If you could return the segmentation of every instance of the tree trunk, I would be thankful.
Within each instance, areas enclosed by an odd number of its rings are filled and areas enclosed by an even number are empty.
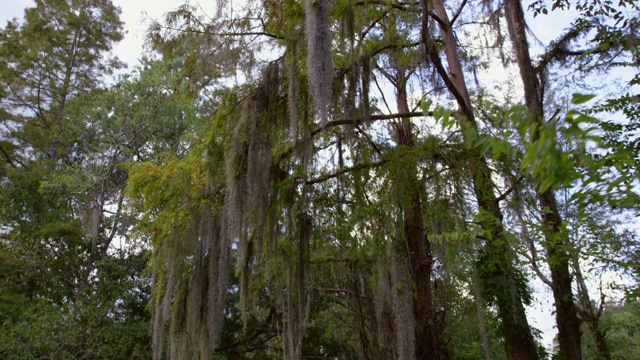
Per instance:
[[[417,359],[440,359],[439,352],[436,348],[438,334],[435,328],[435,324],[431,283],[432,266],[433,262],[430,245],[424,233],[424,225],[422,217],[422,206],[417,183],[413,175],[411,180],[415,183],[416,188],[412,187],[412,194],[409,203],[403,205],[403,222],[405,246],[411,275],[415,287],[414,310],[414,315],[416,323],[416,346],[415,351]],[[400,138],[410,139],[410,135],[401,130]]]
[[[596,304],[591,300],[586,283],[579,264],[579,257],[573,253],[572,262],[578,286],[577,287],[577,294],[579,306],[577,310],[588,327],[596,348],[597,359],[606,360],[610,359],[611,356],[605,340],[605,335],[599,326],[599,321],[603,311],[605,298],[601,291],[600,304],[596,308]]]
[[[502,323],[503,333],[508,359],[538,360],[537,349],[525,314],[522,296],[516,282],[516,273],[510,257],[511,252],[504,235],[503,217],[498,200],[493,190],[495,185],[491,177],[491,171],[480,150],[474,147],[468,165],[472,176],[474,189],[480,211],[480,223],[486,239],[483,251],[491,269],[491,278],[481,279],[487,283],[487,290],[496,301],[498,308],[498,315]],[[452,26],[442,0],[421,0],[424,13],[421,33],[427,54],[433,65],[458,103],[462,128],[478,130],[459,58],[457,45]],[[445,70],[429,30],[429,17],[434,17],[439,25],[448,66]]]
[[[480,333],[481,342],[484,356],[485,356],[485,360],[491,360],[491,355],[489,347],[489,338],[486,327],[485,313],[479,280],[478,277],[478,272],[476,267],[474,263],[472,276],[474,296],[474,300],[476,307],[478,323],[478,329]]]
[[[556,322],[558,327],[558,335],[561,358],[568,360],[578,360],[582,358],[580,324],[577,314],[572,287],[572,279],[569,269],[570,257],[567,250],[568,241],[561,231],[562,220],[558,210],[556,198],[553,188],[549,188],[544,191],[537,191],[545,237],[544,246],[547,252],[551,275],[552,287],[555,303]],[[539,128],[543,122],[543,102],[542,87],[532,63],[526,36],[526,29],[523,10],[519,0],[505,0],[505,9],[509,33],[516,55],[524,88],[526,106],[533,122],[537,127],[533,134],[532,141],[539,140]]]
[[[417,164],[411,164],[407,167],[409,183],[407,188],[410,193],[409,200],[402,204],[404,238],[405,244],[402,248],[406,249],[410,272],[415,287],[414,308],[414,315],[416,324],[415,335],[416,339],[415,354],[416,359],[435,360],[448,358],[441,340],[441,336],[436,324],[431,281],[433,258],[430,244],[425,235],[422,204],[420,196],[420,184],[417,179],[416,168]],[[405,69],[396,64],[397,104],[400,113],[408,113],[409,111]],[[395,127],[398,146],[411,147],[415,146],[410,119],[404,117]]]

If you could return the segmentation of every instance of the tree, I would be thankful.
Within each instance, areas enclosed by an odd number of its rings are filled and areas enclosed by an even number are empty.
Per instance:
[[[495,31],[489,33],[503,52],[499,12],[461,2],[424,1],[419,4],[339,1],[331,4],[322,2],[286,2],[281,8],[269,3],[251,3],[244,16],[220,6],[219,17],[211,22],[186,5],[168,16],[168,25],[155,24],[153,35],[158,43],[175,44],[186,37],[198,45],[189,51],[195,64],[204,64],[203,48],[226,46],[215,55],[224,60],[237,54],[256,54],[264,43],[275,47],[277,54],[255,70],[243,68],[250,80],[241,86],[224,89],[206,148],[196,151],[195,158],[208,157],[203,165],[180,159],[164,167],[138,168],[130,190],[150,219],[149,235],[162,241],[157,254],[159,279],[156,283],[156,357],[186,351],[204,356],[229,349],[219,330],[237,321],[222,318],[232,294],[239,293],[236,306],[245,325],[255,319],[271,318],[275,311],[282,330],[272,342],[286,358],[300,358],[318,335],[322,311],[343,305],[341,314],[354,320],[348,327],[353,335],[344,352],[366,358],[449,358],[457,355],[450,318],[465,307],[459,298],[473,299],[477,309],[475,315],[485,357],[491,357],[486,318],[493,319],[490,309],[496,309],[507,358],[534,359],[542,356],[524,310],[530,302],[521,249],[541,244],[546,251],[560,328],[561,357],[580,358],[579,320],[573,298],[571,264],[574,251],[568,242],[555,192],[577,184],[581,172],[568,170],[575,159],[557,145],[556,130],[577,139],[587,139],[586,118],[569,111],[566,128],[545,122],[541,77],[531,75],[555,65],[560,56],[580,56],[588,62],[592,55],[616,56],[607,49],[594,52],[566,50],[568,43],[581,37],[582,28],[572,29],[545,52],[537,64],[530,57],[525,31],[523,10],[518,2],[507,3],[505,17],[524,83],[524,108],[503,103],[488,104],[482,87],[470,85],[468,67],[476,59],[461,44],[455,32],[482,11]],[[170,191],[172,184],[188,184],[186,173],[194,173],[198,167],[207,166],[188,199]],[[518,235],[512,218],[518,209],[539,214],[538,224]],[[412,105],[410,88],[421,89],[422,112]],[[452,270],[458,261],[467,272],[478,272],[473,281]],[[454,244],[467,250],[454,255],[445,250]],[[542,275],[540,260],[532,254],[533,267]],[[576,152],[586,164],[592,160],[585,150]],[[192,207],[193,218],[175,215]],[[532,208],[524,194],[530,194],[539,203]],[[235,266],[235,276],[225,276],[229,266]],[[445,106],[431,106],[436,95]],[[331,263],[332,273],[317,264]],[[374,306],[363,305],[363,299],[373,299]],[[214,345],[197,348],[205,339]],[[478,290],[464,295],[464,286]],[[154,194],[169,194],[161,202]],[[241,70],[228,67],[228,76]],[[393,90],[395,105],[387,99]],[[184,235],[189,246],[180,245]]]
[[[23,358],[31,356],[113,358],[148,358],[151,348],[147,328],[149,317],[146,305],[150,296],[149,277],[144,273],[149,250],[132,244],[130,230],[135,215],[127,210],[124,191],[130,162],[160,158],[166,153],[180,153],[189,142],[183,136],[198,126],[196,107],[186,89],[189,85],[174,72],[175,63],[143,60],[143,66],[121,79],[110,89],[105,89],[102,80],[122,64],[108,57],[112,44],[122,38],[122,23],[119,19],[119,9],[107,1],[66,2],[62,1],[45,1],[26,11],[24,24],[10,23],[3,32],[2,50],[3,127],[2,197],[5,202],[0,217],[2,224],[2,255],[12,259],[2,273],[9,286],[2,294],[16,306],[15,312],[3,312],[1,320],[7,332],[0,348],[3,357]],[[60,333],[61,327],[73,330]]]
[[[120,66],[116,59],[105,59],[113,43],[122,39],[122,23],[119,19],[119,10],[107,1],[70,2],[62,1],[37,1],[36,7],[25,10],[25,23],[9,22],[1,35],[2,41],[0,51],[3,60],[0,72],[3,135],[2,148],[4,170],[3,175],[5,205],[3,211],[3,224],[8,230],[7,235],[13,245],[24,250],[24,261],[29,267],[23,282],[25,296],[30,299],[43,290],[54,290],[58,286],[36,277],[48,267],[40,263],[40,256],[46,261],[56,258],[69,262],[63,266],[74,270],[81,283],[86,277],[76,255],[79,247],[84,247],[85,230],[88,241],[95,237],[97,222],[91,223],[89,214],[83,219],[75,219],[74,211],[87,210],[91,214],[92,204],[87,209],[74,209],[73,200],[56,191],[55,185],[49,186],[51,178],[61,166],[74,166],[73,135],[63,131],[70,113],[68,106],[72,98],[86,95],[98,89],[102,75]],[[67,283],[72,289],[77,279],[67,278]],[[74,297],[69,293],[62,293],[59,298]],[[61,251],[59,255],[45,254],[49,251]]]
[[[572,290],[572,281],[570,271],[570,257],[567,240],[562,232],[562,220],[559,211],[553,186],[539,186],[537,190],[543,227],[545,228],[545,247],[551,272],[552,289],[554,294],[556,319],[559,333],[560,356],[566,359],[581,359],[580,332],[580,324]],[[505,15],[511,40],[513,45],[523,84],[525,96],[525,102],[531,121],[536,128],[531,135],[531,142],[539,140],[541,135],[539,129],[544,121],[544,114],[543,101],[544,91],[537,73],[544,74],[545,68],[535,69],[530,54],[526,34],[526,26],[522,4],[518,1],[505,1]]]
[[[579,3],[577,21],[536,59],[527,38],[524,10],[518,1],[471,3],[464,1],[320,1],[250,2],[240,9],[221,2],[214,18],[204,16],[196,6],[183,5],[149,28],[150,57],[109,89],[78,91],[65,98],[62,121],[55,121],[60,102],[39,107],[53,110],[48,118],[6,106],[3,115],[13,131],[2,144],[4,195],[11,203],[2,214],[8,221],[0,256],[39,254],[38,262],[9,261],[0,271],[9,285],[0,296],[15,304],[25,295],[21,275],[35,275],[29,322],[77,323],[78,333],[51,334],[49,326],[30,332],[13,312],[5,318],[20,340],[2,339],[5,352],[75,356],[83,346],[92,357],[116,356],[112,349],[131,357],[132,344],[145,342],[152,358],[272,358],[457,359],[478,358],[535,359],[547,357],[524,310],[533,303],[529,287],[530,271],[542,278],[554,291],[559,337],[558,357],[581,359],[580,319],[604,345],[600,309],[585,296],[586,283],[595,273],[584,266],[586,259],[610,268],[627,269],[635,257],[635,237],[619,238],[610,208],[625,205],[614,197],[634,192],[598,172],[604,168],[627,185],[635,180],[634,165],[605,151],[631,148],[616,141],[615,129],[584,112],[590,96],[574,95],[567,110],[549,92],[565,83],[553,69],[606,69],[633,52],[620,38],[604,36],[586,1]],[[492,93],[483,81],[484,66],[513,50],[521,81],[511,85],[523,91],[523,99]],[[148,315],[139,305],[149,298],[153,339],[115,336],[108,326],[130,335]],[[63,290],[45,287],[53,278],[72,279]],[[592,35],[596,29],[596,49],[573,48]],[[115,251],[113,245],[121,238],[143,246]],[[24,237],[47,252],[24,251]],[[29,337],[39,338],[39,348],[19,345]],[[598,3],[598,14],[622,15]],[[138,272],[147,255],[149,280]],[[57,126],[55,131],[35,130],[46,122]],[[549,13],[544,4],[537,2],[531,10]],[[28,142],[34,145],[22,153],[16,145]],[[121,287],[108,281],[113,278],[128,279]],[[17,74],[7,62],[6,79]],[[618,193],[610,196],[601,193],[606,187]],[[508,43],[500,24],[508,25]],[[34,272],[34,264],[49,272]],[[93,338],[112,345],[103,348]]]

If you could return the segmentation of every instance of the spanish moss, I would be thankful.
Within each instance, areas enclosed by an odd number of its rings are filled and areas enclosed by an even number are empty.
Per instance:
[[[305,29],[307,41],[307,70],[309,86],[310,91],[313,98],[315,114],[321,126],[325,126],[328,120],[332,95],[333,73],[332,34],[330,29],[329,16],[329,0],[306,0],[305,5]]]

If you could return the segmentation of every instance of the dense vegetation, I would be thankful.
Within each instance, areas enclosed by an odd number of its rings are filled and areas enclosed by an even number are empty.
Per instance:
[[[197,4],[180,5],[161,22],[150,24],[147,48],[139,66],[113,80],[123,65],[110,51],[125,35],[118,8],[108,0],[37,0],[22,18],[6,23],[0,34],[0,357],[10,359],[46,358],[263,359],[637,359],[640,352],[640,244],[637,234],[639,164],[640,6],[633,0],[444,1],[308,0],[217,2],[215,14],[204,15]],[[553,348],[545,349],[525,309],[542,306],[532,295],[534,281],[550,288],[558,334]],[[548,44],[536,40],[526,21],[542,21],[559,13],[572,19]],[[613,272],[625,281],[605,284],[602,279]]]

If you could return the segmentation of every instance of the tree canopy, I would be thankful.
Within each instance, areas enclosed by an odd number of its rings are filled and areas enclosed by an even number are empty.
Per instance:
[[[0,337],[0,356],[9,358],[298,359],[634,359],[637,336],[639,175],[638,136],[639,7],[633,0],[517,1],[422,0],[418,2],[339,0],[216,2],[214,13],[206,14],[198,4],[185,3],[149,26],[148,43],[139,65],[107,85],[103,82],[123,66],[110,50],[124,36],[120,10],[108,0],[40,0],[0,31],[0,245],[0,322],[6,330]],[[554,347],[544,347],[537,324],[526,309],[542,307],[534,282],[549,289],[557,334]],[[536,38],[531,26],[559,13],[571,19],[564,30],[552,25],[554,40],[544,43]],[[623,282],[603,283],[610,273],[623,277]]]

